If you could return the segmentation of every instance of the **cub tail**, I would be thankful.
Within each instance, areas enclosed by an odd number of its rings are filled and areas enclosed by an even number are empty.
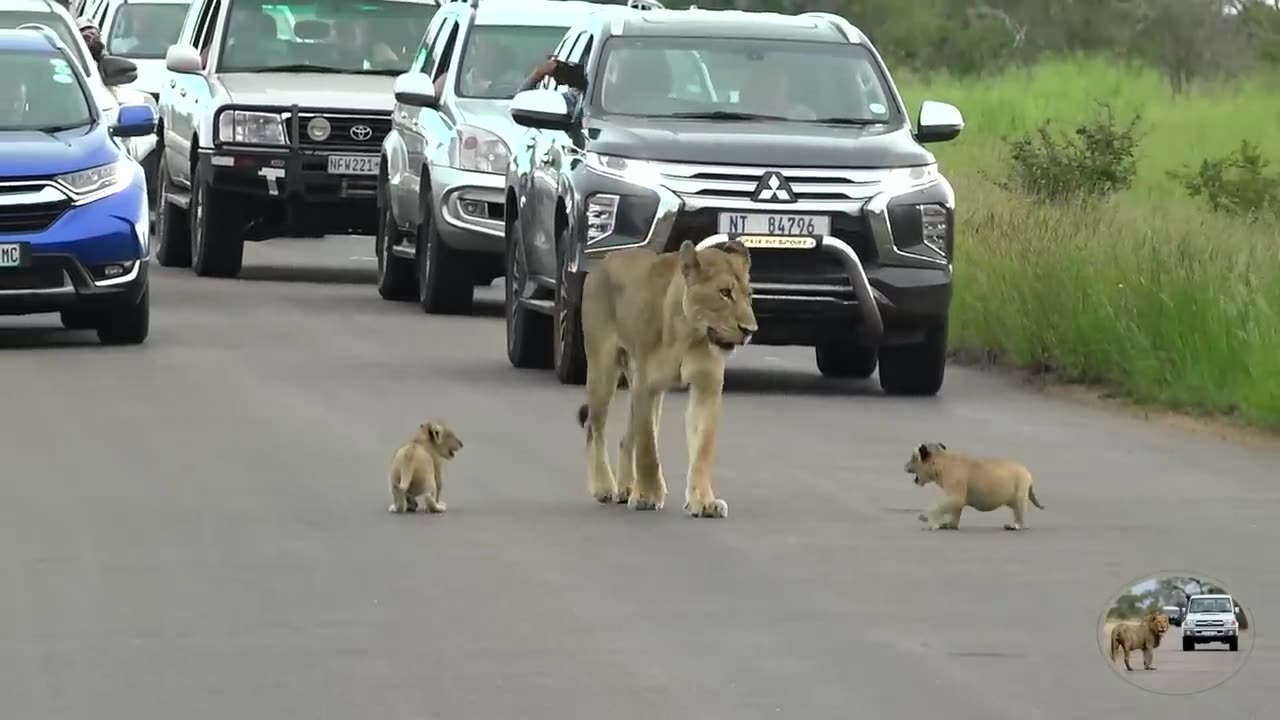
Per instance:
[[[1034,487],[1035,486],[1031,485],[1028,487],[1029,499],[1038,509],[1044,510],[1045,508],[1038,500],[1034,492]]]

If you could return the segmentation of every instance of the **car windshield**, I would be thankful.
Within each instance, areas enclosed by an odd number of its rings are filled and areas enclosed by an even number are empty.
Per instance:
[[[456,94],[462,97],[494,99],[511,99],[535,67],[551,53],[567,31],[567,27],[529,26],[495,26],[475,26],[466,43],[461,60]]]
[[[106,41],[107,54],[140,59],[163,59],[169,46],[177,42],[189,6],[177,4],[138,3],[128,3],[120,6],[111,22]]]
[[[63,57],[45,52],[15,51],[0,51],[0,66],[5,69],[0,75],[0,131],[42,130],[51,132],[86,126],[94,121],[93,110],[79,79],[68,62]]]
[[[1229,613],[1233,612],[1232,604],[1227,598],[1198,598],[1192,600],[1189,605],[1188,613]]]
[[[232,0],[219,62],[219,72],[289,72],[398,74],[408,69],[438,6],[404,0]]]
[[[87,59],[81,57],[78,50],[80,39],[76,29],[63,20],[61,16],[51,12],[11,11],[0,9],[0,29],[14,29],[26,24],[38,24],[47,27],[55,33],[58,37],[71,51],[82,71],[89,72],[85,64]]]
[[[601,80],[594,91],[594,105],[605,113],[653,117],[676,117],[753,120],[762,118],[791,121],[867,125],[899,122],[896,105],[871,53],[863,45],[769,40],[758,38],[693,38],[613,37],[606,43],[603,54]]]

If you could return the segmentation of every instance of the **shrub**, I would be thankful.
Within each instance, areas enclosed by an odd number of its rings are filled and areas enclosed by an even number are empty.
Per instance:
[[[1131,186],[1137,170],[1136,155],[1140,138],[1137,128],[1141,116],[1135,114],[1126,126],[1118,127],[1109,106],[1103,105],[1105,115],[1096,117],[1077,126],[1071,136],[1057,138],[1051,129],[1051,121],[1043,121],[1036,130],[1008,143],[1010,168],[1008,179],[1001,184],[1005,189],[1020,192],[1033,198],[1052,202],[1103,199]]]
[[[1168,171],[1168,176],[1180,182],[1192,198],[1204,198],[1214,212],[1222,212],[1257,219],[1269,213],[1280,213],[1280,175],[1266,173],[1269,162],[1255,145],[1247,140],[1242,140],[1240,146],[1229,154],[1215,159],[1203,159],[1196,170],[1185,167],[1180,171]]]

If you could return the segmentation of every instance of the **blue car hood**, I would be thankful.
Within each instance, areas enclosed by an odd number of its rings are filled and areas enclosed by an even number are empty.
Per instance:
[[[123,152],[109,135],[104,123],[95,123],[94,125],[50,134],[36,131],[0,131],[0,179],[39,177],[49,177],[79,171],[114,162]]]

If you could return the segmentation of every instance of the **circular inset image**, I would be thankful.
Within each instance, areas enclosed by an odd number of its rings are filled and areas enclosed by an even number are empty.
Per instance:
[[[1161,572],[1136,581],[1119,591],[1103,612],[1099,624],[1099,642],[1104,658],[1116,673],[1136,687],[1163,694],[1186,695],[1205,691],[1222,684],[1242,668],[1252,651],[1255,628],[1245,605],[1222,582],[1207,575],[1185,572]]]

